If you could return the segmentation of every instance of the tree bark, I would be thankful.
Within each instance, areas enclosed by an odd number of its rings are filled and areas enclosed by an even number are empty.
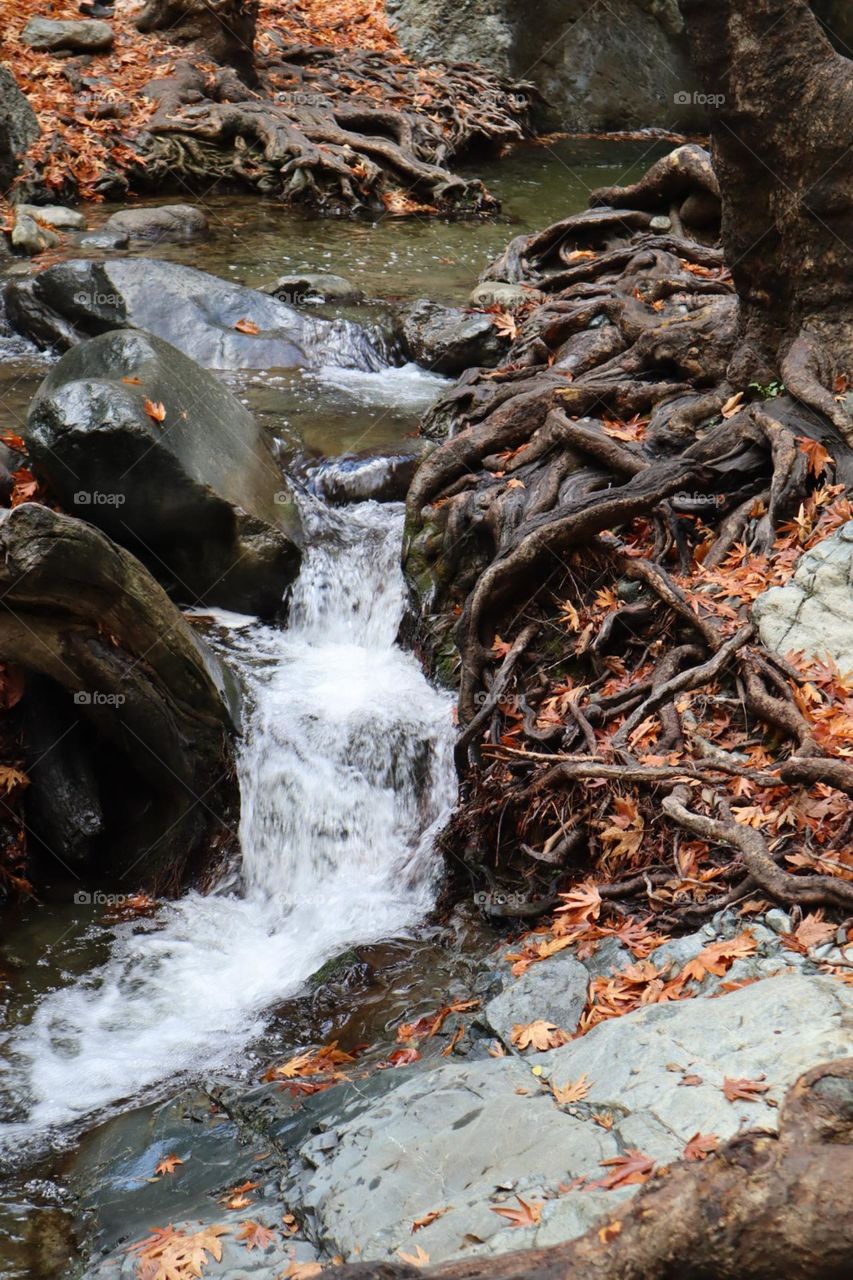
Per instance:
[[[254,46],[258,16],[258,0],[148,0],[136,23],[141,32],[164,31],[172,42],[195,44],[201,53],[217,64],[232,67],[248,85],[257,80],[254,62]]]
[[[695,66],[709,95],[713,158],[723,202],[723,243],[740,301],[741,340],[736,347],[730,378],[736,386],[752,379],[769,382],[787,369],[787,380],[800,397],[829,416],[840,430],[846,427],[831,396],[835,376],[853,369],[853,274],[849,271],[853,242],[853,157],[848,140],[853,104],[853,63],[834,50],[805,0],[680,0]],[[816,404],[817,387],[826,395]]]
[[[704,1163],[682,1163],[646,1185],[635,1198],[577,1240],[550,1248],[491,1257],[480,1255],[425,1270],[395,1263],[363,1263],[334,1270],[335,1280],[414,1280],[418,1276],[444,1280],[770,1280],[840,1280],[853,1274],[853,1216],[850,1212],[850,1187],[853,1174],[853,1058],[815,1067],[790,1088],[783,1104],[778,1135],[757,1131],[738,1135]]]

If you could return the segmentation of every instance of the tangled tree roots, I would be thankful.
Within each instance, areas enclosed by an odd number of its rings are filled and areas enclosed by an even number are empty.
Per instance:
[[[621,1280],[767,1280],[840,1280],[853,1269],[853,1227],[849,1212],[847,1187],[853,1172],[853,1059],[844,1059],[810,1070],[791,1087],[783,1104],[778,1135],[757,1131],[739,1134],[704,1163],[681,1163],[645,1186],[627,1206],[577,1240],[551,1248],[494,1257],[480,1255],[425,1270],[398,1263],[362,1263],[335,1271],[340,1280],[406,1280],[422,1275],[441,1280]]]
[[[635,188],[596,193],[593,209],[514,243],[485,276],[530,284],[545,301],[523,304],[513,347],[502,369],[469,372],[427,418],[425,433],[446,438],[420,468],[410,494],[405,567],[421,603],[420,640],[435,669],[460,684],[457,763],[465,788],[448,847],[464,848],[469,872],[478,880],[523,876],[537,902],[591,866],[603,875],[629,876],[654,908],[684,923],[743,900],[853,909],[853,863],[846,852],[853,770],[839,755],[846,731],[831,713],[846,704],[848,689],[835,673],[793,666],[761,646],[748,617],[753,599],[767,586],[786,582],[802,552],[853,515],[844,493],[853,471],[841,407],[824,386],[825,415],[798,396],[800,355],[789,388],[733,385],[729,373],[740,339],[738,302],[720,250],[707,243],[716,188],[706,153],[689,145],[657,164]]]
[[[211,181],[242,185],[269,197],[306,204],[327,212],[367,210],[394,214],[491,212],[498,206],[479,180],[456,176],[448,166],[458,157],[494,154],[527,137],[532,90],[470,65],[415,65],[397,53],[293,46],[255,60],[251,77],[229,66],[178,60],[165,77],[151,81],[143,93],[156,105],[145,134],[133,143],[136,157],[121,174],[112,171],[100,184],[105,194],[117,195],[120,189],[162,189],[164,185],[210,186]]]

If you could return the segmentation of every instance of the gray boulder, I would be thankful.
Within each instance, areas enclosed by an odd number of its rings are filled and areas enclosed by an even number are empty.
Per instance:
[[[40,128],[35,112],[18,86],[10,66],[0,63],[0,191],[6,191],[18,173],[20,155],[40,137]]]
[[[65,206],[49,205],[42,206],[25,204],[17,204],[15,210],[17,215],[27,215],[54,229],[63,230],[70,229],[77,230],[86,229],[86,217],[80,212]]]
[[[535,21],[531,21],[531,6],[523,0],[389,0],[388,9],[403,48],[421,57],[478,62],[505,75],[533,81],[550,105],[550,118],[561,127],[578,130],[656,126],[694,128],[704,120],[704,112],[693,93],[700,88],[691,69],[678,0],[608,0],[607,5],[590,4],[588,0],[541,0],[535,7]]]
[[[542,301],[544,296],[537,290],[530,287],[502,282],[480,282],[472,291],[469,297],[469,304],[475,309],[496,306],[504,310],[511,311],[529,301]]]
[[[363,301],[365,294],[348,280],[338,275],[332,274],[304,272],[300,274],[283,275],[270,285],[264,287],[262,291],[274,296],[291,305],[298,306],[310,302],[319,302],[345,304],[354,304]]]
[[[209,233],[209,220],[199,207],[185,204],[175,204],[166,206],[132,208],[115,213],[104,223],[104,231],[118,233],[132,239],[140,239],[158,242],[181,242],[207,237]]]
[[[109,23],[97,20],[56,20],[44,18],[31,18],[20,36],[21,42],[33,50],[46,52],[69,51],[80,53],[104,52],[112,48],[114,37],[113,30]]]
[[[32,278],[10,282],[5,293],[8,318],[15,328],[40,344],[68,348],[88,338],[117,328],[142,329],[160,337],[207,369],[320,367],[327,364],[366,369],[382,368],[388,363],[381,338],[348,321],[312,318],[270,297],[186,266],[142,257],[99,262],[86,259],[57,263]]]
[[[805,554],[800,560],[792,578],[785,586],[772,588],[758,597],[753,606],[752,616],[758,627],[762,642],[779,654],[800,651],[813,658],[831,658],[843,673],[853,670],[853,522],[848,522]]]
[[[550,1022],[569,1034],[574,1034],[587,999],[589,980],[588,970],[566,950],[547,960],[534,965],[521,977],[509,983],[503,991],[486,1005],[479,1019],[498,1036],[506,1046],[510,1046],[513,1026],[539,1020]]]
[[[33,850],[53,880],[70,847],[75,861],[107,887],[119,881],[125,894],[140,885],[174,889],[210,855],[212,833],[221,831],[220,817],[234,815],[238,802],[231,758],[232,715],[224,698],[228,678],[142,563],[91,525],[36,503],[27,503],[0,513],[0,660],[18,663],[63,698],[61,716],[69,742],[84,757],[74,769],[65,756],[44,763],[55,788],[49,799],[55,805],[70,794],[78,811],[73,823],[55,812],[52,823],[36,824],[41,844]],[[207,796],[210,807],[196,803],[196,796]],[[87,842],[101,834],[95,847]]]
[[[275,614],[300,564],[301,525],[294,499],[252,416],[221,383],[167,343],[148,334],[119,330],[86,342],[66,354],[44,380],[31,406],[26,432],[33,463],[62,503],[135,551],[183,602],[214,605],[267,616]],[[164,409],[162,422],[146,412],[146,403]]]
[[[48,227],[40,226],[33,217],[18,210],[16,214],[10,238],[12,247],[31,256],[35,256],[50,248],[57,246],[60,242],[60,236]]]
[[[448,308],[426,300],[421,300],[403,309],[400,316],[402,346],[409,359],[437,373],[455,377],[471,367],[495,367],[506,354],[511,344],[508,338],[501,336],[490,315],[483,313],[471,313],[460,309]]]
[[[776,1128],[783,1091],[807,1068],[849,1053],[853,1031],[853,990],[832,977],[783,975],[720,997],[649,1006],[595,1027],[585,1036],[549,1053],[446,1065],[410,1073],[399,1084],[352,1111],[329,1117],[323,1131],[302,1141],[284,1199],[308,1214],[311,1232],[328,1253],[366,1260],[388,1258],[411,1245],[413,1220],[435,1210],[448,1209],[416,1235],[433,1262],[475,1253],[500,1253],[519,1248],[519,1234],[491,1210],[516,1203],[515,1196],[544,1201],[541,1224],[524,1234],[525,1249],[576,1237],[633,1191],[556,1190],[577,1176],[592,1181],[604,1174],[600,1161],[636,1148],[663,1165],[677,1158],[697,1130],[726,1139],[745,1127]],[[756,1101],[729,1103],[721,1089],[724,1078],[764,1078],[769,1090]],[[581,1103],[559,1107],[546,1082],[575,1082],[585,1074],[590,1090]],[[614,1125],[607,1131],[592,1120],[600,1112],[610,1112]],[[679,1081],[688,1072],[702,1082],[685,1087]]]

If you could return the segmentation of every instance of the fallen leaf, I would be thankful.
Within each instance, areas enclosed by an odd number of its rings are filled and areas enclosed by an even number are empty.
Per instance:
[[[539,1202],[526,1203],[521,1197],[516,1196],[520,1208],[506,1207],[492,1207],[491,1211],[507,1219],[514,1228],[524,1228],[534,1226],[540,1222],[543,1203]]]
[[[235,330],[245,334],[256,335],[260,332],[259,326],[254,322],[246,318],[241,318],[234,325]]]
[[[570,1037],[554,1024],[543,1020],[537,1020],[529,1024],[516,1024],[512,1027],[511,1038],[512,1044],[521,1051],[531,1047],[538,1051],[544,1051],[562,1046],[567,1043]]]
[[[554,1098],[560,1106],[580,1101],[588,1095],[592,1083],[583,1072],[576,1081],[568,1083],[561,1087],[551,1081],[551,1088]]]
[[[230,1233],[228,1227],[213,1225],[191,1233],[170,1226],[165,1228],[153,1228],[148,1237],[130,1246],[127,1251],[138,1255],[138,1273],[146,1280],[192,1280],[203,1275],[209,1261],[208,1255],[218,1262],[222,1260],[222,1244],[219,1236]]]
[[[166,410],[163,402],[154,402],[146,398],[144,402],[144,411],[152,420],[158,423],[162,423],[166,416]]]
[[[419,1246],[416,1246],[416,1252],[412,1254],[398,1248],[397,1253],[400,1258],[409,1263],[416,1266],[424,1266],[430,1261],[429,1254]]]
[[[624,1154],[615,1156],[600,1162],[602,1166],[611,1168],[611,1172],[600,1179],[588,1184],[587,1189],[604,1189],[609,1190],[632,1185],[639,1185],[646,1182],[654,1170],[654,1162],[651,1158],[636,1150],[627,1150]]]
[[[289,1264],[286,1271],[283,1273],[287,1280],[313,1280],[322,1275],[323,1268],[318,1262],[305,1262],[301,1263],[294,1261]]]
[[[601,1242],[605,1244],[609,1242],[620,1234],[622,1230],[622,1224],[619,1220],[606,1224],[598,1230],[598,1236]]]
[[[691,1073],[683,1076],[678,1083],[683,1086],[694,1087],[703,1084],[703,1078],[696,1074]]]
[[[245,1246],[248,1252],[256,1248],[264,1250],[276,1242],[276,1233],[254,1220],[247,1219],[242,1222],[236,1239]]]
[[[752,1080],[744,1078],[736,1079],[725,1077],[723,1083],[722,1090],[728,1101],[733,1102],[739,1099],[747,1101],[760,1101],[760,1095],[768,1091],[769,1085],[760,1082],[766,1077],[762,1076],[756,1080]]]
[[[716,1135],[697,1132],[688,1140],[683,1152],[683,1159],[689,1162],[702,1161],[719,1147],[719,1139]]]
[[[124,383],[131,386],[136,386],[141,385],[141,378],[134,376],[125,376],[120,380]]]
[[[413,1221],[411,1229],[413,1234],[429,1225],[440,1218],[450,1210],[450,1205],[446,1207],[432,1211]]]
[[[165,1175],[173,1173],[177,1167],[183,1165],[183,1160],[172,1154],[164,1157],[155,1167],[154,1171],[156,1175]]]

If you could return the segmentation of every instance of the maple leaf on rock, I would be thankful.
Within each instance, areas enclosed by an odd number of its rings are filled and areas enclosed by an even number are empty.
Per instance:
[[[716,1135],[697,1132],[690,1138],[685,1146],[682,1158],[686,1161],[691,1162],[702,1161],[710,1154],[717,1150],[719,1143],[719,1139]]]
[[[600,1179],[588,1184],[586,1190],[597,1189],[609,1190],[632,1185],[639,1185],[646,1182],[654,1170],[654,1162],[651,1158],[636,1150],[628,1150],[623,1154],[615,1156],[600,1162],[603,1167],[609,1167],[612,1171]]]
[[[171,1154],[164,1157],[155,1167],[155,1175],[165,1175],[172,1174],[176,1168],[184,1163],[177,1155]]]
[[[248,1251],[258,1248],[263,1251],[276,1242],[275,1232],[254,1220],[246,1219],[240,1225],[240,1230],[237,1236],[238,1241],[244,1244]]]
[[[259,326],[254,322],[247,318],[241,318],[234,325],[235,330],[248,335],[257,335],[260,331]]]
[[[413,1221],[411,1229],[413,1234],[429,1225],[440,1218],[449,1211],[450,1205],[440,1209],[429,1212],[418,1218]]]
[[[222,1244],[219,1237],[230,1232],[227,1227],[214,1225],[205,1227],[196,1232],[191,1233],[171,1225],[165,1228],[154,1228],[146,1238],[130,1246],[127,1251],[138,1255],[137,1274],[140,1280],[195,1280],[203,1276],[211,1258],[218,1262],[222,1260]]]
[[[564,1105],[583,1100],[590,1091],[592,1084],[586,1073],[582,1073],[576,1081],[560,1086],[551,1081],[551,1091],[558,1104]]]
[[[744,1078],[736,1079],[725,1076],[722,1088],[723,1093],[729,1102],[733,1102],[739,1099],[747,1101],[761,1101],[760,1095],[768,1091],[769,1086],[763,1082],[764,1075],[755,1080]]]
[[[154,402],[147,398],[144,400],[144,411],[152,420],[158,423],[162,423],[166,416],[166,408],[162,402]]]
[[[409,1253],[400,1249],[397,1252],[399,1257],[403,1260],[415,1266],[424,1266],[430,1261],[429,1254],[419,1246],[416,1246],[415,1253]]]
[[[561,1029],[554,1024],[544,1020],[536,1020],[528,1024],[516,1024],[512,1027],[511,1038],[512,1043],[517,1049],[523,1050],[531,1047],[539,1051],[544,1051],[562,1046],[567,1043],[570,1037]]]
[[[518,1208],[508,1206],[492,1207],[490,1211],[507,1219],[513,1228],[524,1228],[534,1226],[540,1222],[543,1203],[539,1202],[525,1202],[521,1197],[517,1195]]]

